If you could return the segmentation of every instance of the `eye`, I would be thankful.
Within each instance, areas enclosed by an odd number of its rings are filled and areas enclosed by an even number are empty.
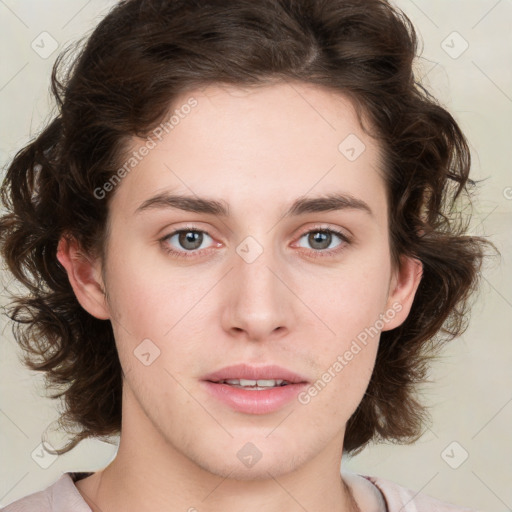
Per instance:
[[[188,253],[194,253],[208,247],[208,240],[213,241],[212,237],[205,232],[194,228],[185,228],[183,229],[177,230],[164,237],[160,240],[163,244],[166,251],[175,255],[185,257],[189,257]]]
[[[316,229],[308,231],[301,236],[299,240],[299,247],[312,248],[315,253],[326,253],[325,255],[339,252],[340,248],[351,242],[346,235],[338,231],[331,229],[325,229]],[[306,246],[300,243],[301,240],[305,240]],[[338,239],[339,243],[336,243],[336,239]],[[317,254],[321,256],[325,254]]]
[[[201,251],[211,248],[213,239],[208,233],[194,227],[187,227],[175,231],[160,239],[165,251],[175,256],[184,258],[196,256]],[[328,256],[339,253],[350,241],[349,237],[342,232],[329,228],[317,228],[304,233],[299,239],[298,246],[302,248],[310,248],[309,254],[314,257],[321,256]],[[305,239],[306,246],[300,242]],[[217,243],[217,247],[223,244]]]

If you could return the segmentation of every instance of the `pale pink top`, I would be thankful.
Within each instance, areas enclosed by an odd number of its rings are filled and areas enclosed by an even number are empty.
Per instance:
[[[91,512],[90,508],[76,487],[74,481],[84,478],[91,473],[64,473],[56,482],[44,490],[31,494],[12,503],[1,509],[2,512]],[[404,488],[390,481],[376,477],[362,475],[379,490],[384,500],[387,512],[477,512],[470,509],[454,506]]]

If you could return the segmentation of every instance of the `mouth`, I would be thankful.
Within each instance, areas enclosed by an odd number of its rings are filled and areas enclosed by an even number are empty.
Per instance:
[[[296,373],[279,366],[273,365],[258,367],[243,364],[226,367],[202,378],[203,385],[209,396],[236,411],[248,414],[266,414],[279,410],[294,400],[300,391],[308,385],[308,380]]]
[[[250,388],[254,389],[259,388],[265,389],[309,382],[306,378],[290,370],[276,365],[256,366],[252,366],[245,364],[238,364],[225,367],[203,377],[203,380],[215,383],[221,383],[237,387]]]
[[[218,381],[209,381],[218,384],[225,384],[233,387],[250,390],[265,390],[277,387],[281,387],[286,386],[292,384],[286,380],[278,379],[260,379],[256,380],[246,379],[225,379]]]

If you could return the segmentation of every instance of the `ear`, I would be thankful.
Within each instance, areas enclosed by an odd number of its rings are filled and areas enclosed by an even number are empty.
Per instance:
[[[387,306],[387,311],[392,311],[396,313],[394,317],[389,319],[382,331],[394,329],[403,323],[407,317],[411,309],[415,295],[421,280],[423,273],[423,265],[419,260],[406,256],[401,256],[399,268],[395,269],[391,277]]]
[[[75,238],[64,234],[60,239],[57,250],[57,257],[59,261],[65,269],[74,292],[77,299],[83,308],[93,316],[99,319],[110,319],[110,314],[107,305],[101,273],[101,262],[97,259],[92,258],[84,252],[81,249]]]

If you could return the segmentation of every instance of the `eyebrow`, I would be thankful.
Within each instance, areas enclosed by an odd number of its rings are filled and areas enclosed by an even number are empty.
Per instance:
[[[189,212],[210,214],[222,217],[230,217],[229,206],[223,201],[219,201],[212,199],[195,196],[178,195],[166,193],[161,193],[146,200],[135,210],[135,214],[152,209],[174,208]],[[323,212],[341,210],[359,210],[373,216],[373,212],[367,203],[349,194],[344,194],[334,193],[319,197],[303,197],[296,200],[288,209],[282,217],[298,216],[309,213]]]

